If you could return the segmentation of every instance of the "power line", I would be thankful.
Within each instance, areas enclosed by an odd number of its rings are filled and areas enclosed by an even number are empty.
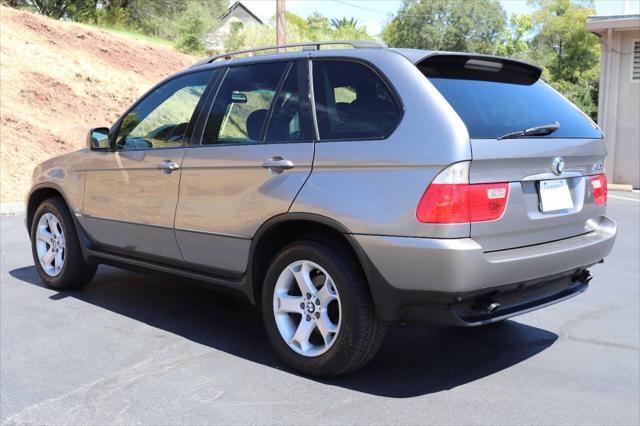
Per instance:
[[[371,8],[364,6],[353,4],[343,0],[333,0],[334,2],[354,8],[376,13],[379,13],[387,16],[391,15],[391,17],[395,18],[400,16],[410,18],[432,18],[432,15],[423,14],[419,14],[399,13],[395,14],[395,16],[393,12],[384,11],[377,9]]]
[[[630,52],[622,52],[608,45],[608,43],[602,38],[600,38],[600,40],[604,46],[605,46],[615,53],[616,53],[622,56],[629,55],[636,53],[636,50],[635,45]],[[636,43],[638,43],[637,40]]]
[[[383,14],[388,16],[389,12],[384,11],[364,6],[349,3],[345,1],[341,0],[333,0],[337,3],[355,8],[368,11]]]

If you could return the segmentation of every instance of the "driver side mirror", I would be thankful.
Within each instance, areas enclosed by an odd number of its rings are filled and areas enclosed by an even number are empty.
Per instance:
[[[111,147],[110,142],[109,133],[109,129],[105,127],[99,128],[94,128],[90,130],[87,135],[87,145],[90,150],[95,151],[109,151]]]

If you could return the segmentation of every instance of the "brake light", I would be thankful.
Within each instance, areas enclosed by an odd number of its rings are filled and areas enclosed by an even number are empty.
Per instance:
[[[599,175],[591,176],[590,179],[593,191],[593,195],[594,201],[596,205],[603,205],[607,203],[608,195],[607,180],[605,174],[601,174]]]
[[[423,195],[417,207],[416,216],[421,223],[464,223],[494,220],[501,217],[506,207],[509,189],[509,183],[469,184],[468,172],[469,168],[469,161],[452,165],[439,174],[429,186]]]

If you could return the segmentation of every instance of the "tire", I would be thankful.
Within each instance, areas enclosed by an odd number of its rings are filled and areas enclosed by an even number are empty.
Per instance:
[[[370,361],[379,349],[383,340],[385,328],[376,313],[364,274],[357,260],[338,244],[308,239],[296,242],[284,248],[272,261],[265,279],[261,304],[266,331],[270,342],[281,359],[291,368],[306,375],[320,377],[340,375],[360,368]],[[316,293],[309,297],[301,291],[296,277],[309,276]],[[305,338],[297,339],[297,335],[309,335],[305,344],[300,344],[298,340],[304,342]],[[310,335],[301,331],[311,329]]]
[[[92,280],[97,270],[97,265],[89,264],[84,261],[74,222],[64,201],[59,196],[44,200],[38,207],[34,215],[30,230],[32,253],[36,269],[41,279],[46,286],[58,290],[70,290],[82,288]],[[45,258],[42,253],[51,256]]]

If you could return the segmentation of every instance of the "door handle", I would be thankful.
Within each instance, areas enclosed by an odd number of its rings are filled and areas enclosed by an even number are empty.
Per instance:
[[[180,165],[170,160],[165,160],[156,167],[164,173],[169,174],[176,170],[180,169]]]
[[[284,158],[279,156],[271,157],[271,158],[263,163],[262,167],[270,170],[275,173],[282,173],[283,170],[291,169],[295,166],[292,161],[284,159]]]

